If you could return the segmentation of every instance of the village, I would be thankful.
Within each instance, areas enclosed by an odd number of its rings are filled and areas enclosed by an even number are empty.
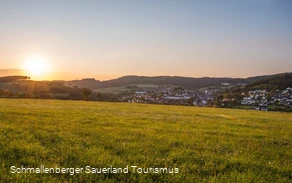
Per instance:
[[[267,91],[268,90],[255,90],[249,91],[246,93],[243,92],[242,94],[244,97],[242,101],[241,100],[241,105],[252,106],[253,106],[254,109],[258,110],[262,110],[267,111],[268,109],[268,105],[272,105],[281,106],[291,107],[292,105],[292,88],[289,87],[284,90],[277,90],[273,95],[272,93]]]
[[[161,87],[156,86],[154,87],[142,87],[141,90],[132,92],[126,92],[121,96],[120,100],[123,101],[133,103],[149,103],[162,104],[183,105],[207,106],[208,102],[214,100],[216,92],[219,90],[217,89],[199,90],[195,90],[185,89],[181,87],[169,87],[165,86]]]
[[[249,109],[267,111],[269,106],[280,106],[288,108],[292,108],[292,88],[289,87],[284,90],[277,90],[274,94],[266,90],[252,90],[245,92],[241,92],[241,100],[237,100],[225,98],[222,99],[221,103],[218,104],[218,95],[222,93],[226,88],[231,88],[235,86],[229,86],[225,83],[221,83],[226,87],[224,88],[216,87],[212,88],[200,89],[195,90],[185,89],[181,87],[159,86],[144,87],[140,87],[138,91],[127,91],[119,95],[119,100],[122,101],[132,103],[147,103],[158,104],[181,105],[204,106],[208,106],[212,107],[216,104],[220,106],[220,107],[224,107],[224,103],[231,101],[231,100],[239,106],[242,106],[242,108]]]

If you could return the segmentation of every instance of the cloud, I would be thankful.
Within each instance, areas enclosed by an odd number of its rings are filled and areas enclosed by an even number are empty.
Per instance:
[[[7,72],[12,71],[24,71],[20,69],[0,69],[0,72],[6,72],[9,71]]]

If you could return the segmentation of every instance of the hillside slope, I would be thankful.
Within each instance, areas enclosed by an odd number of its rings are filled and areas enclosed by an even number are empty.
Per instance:
[[[292,73],[285,73],[283,74],[279,74],[272,77],[262,79],[254,81],[250,83],[245,87],[249,89],[255,88],[260,89],[266,89],[271,91],[274,90],[274,91],[279,90],[283,90],[289,87],[292,87]]]

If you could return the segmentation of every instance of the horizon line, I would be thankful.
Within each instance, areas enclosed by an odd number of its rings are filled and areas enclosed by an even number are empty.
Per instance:
[[[40,79],[42,80],[35,79],[31,79],[29,80],[36,81],[71,81],[78,80],[93,79],[97,81],[106,81],[123,78],[124,77],[132,77],[130,76],[139,77],[153,77],[151,78],[158,77],[175,77],[190,78],[194,79],[207,78],[221,78],[240,79],[245,79],[253,77],[263,76],[278,75],[283,74],[287,74],[292,73],[292,72],[279,72],[281,73],[277,73],[253,75],[246,77],[239,77],[221,76],[214,76],[216,77],[210,76],[206,76],[196,77],[190,76],[172,75],[141,75],[131,74],[114,77],[109,79],[101,80],[95,77],[84,77],[73,79]],[[31,78],[33,78],[29,75],[22,75],[24,74],[19,75],[15,74],[7,75],[2,75],[1,72],[18,71],[25,71],[22,69],[15,69],[10,68],[8,69],[0,69],[0,77],[15,76],[27,76]],[[62,72],[60,73],[64,73],[66,72]],[[53,71],[52,73],[54,73]]]

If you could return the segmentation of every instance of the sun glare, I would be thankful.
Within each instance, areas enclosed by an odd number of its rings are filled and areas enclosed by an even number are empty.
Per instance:
[[[24,64],[24,70],[28,72],[28,73],[32,75],[39,76],[44,74],[48,72],[51,68],[51,66],[46,58],[41,56],[34,56],[27,58]]]

